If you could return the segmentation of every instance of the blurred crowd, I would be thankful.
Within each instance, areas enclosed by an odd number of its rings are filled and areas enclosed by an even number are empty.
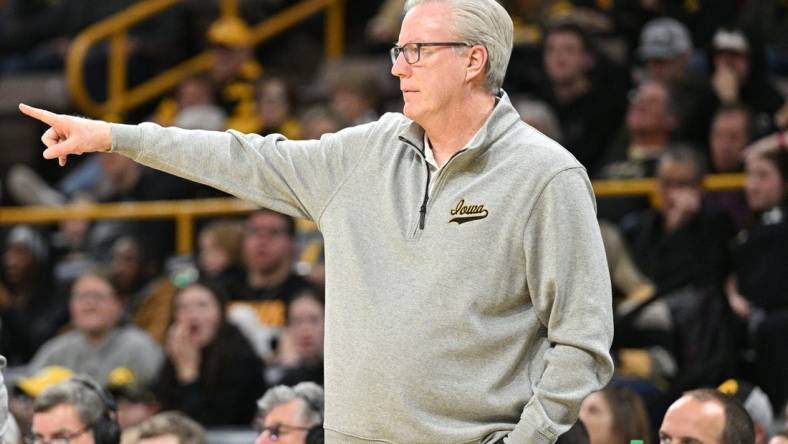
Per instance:
[[[598,214],[614,289],[616,374],[609,387],[588,397],[580,410],[581,421],[563,442],[628,443],[632,440],[671,442],[678,419],[700,415],[705,402],[724,407],[723,423],[736,429],[736,411],[751,420],[757,443],[785,443],[788,393],[788,61],[788,3],[777,0],[503,0],[515,23],[515,46],[503,90],[527,123],[560,142],[584,165],[592,179],[657,179],[656,196],[598,197]],[[208,218],[197,221],[194,256],[174,254],[174,224],[165,221],[67,220],[53,226],[0,226],[0,351],[9,365],[5,372],[11,411],[21,431],[27,431],[37,412],[48,412],[53,404],[38,397],[54,386],[68,396],[67,381],[85,376],[113,395],[125,443],[142,443],[161,434],[192,436],[174,442],[205,443],[204,430],[258,428],[263,438],[291,432],[306,439],[322,421],[324,277],[322,239],[314,224],[260,208],[241,218]],[[212,70],[183,80],[170,94],[126,117],[130,123],[149,121],[186,128],[281,134],[287,138],[312,139],[402,108],[387,49],[396,41],[404,0],[347,1],[348,52],[342,62],[323,62],[322,21],[314,19],[261,47],[254,47],[251,25],[292,4],[295,0],[240,0],[240,17],[218,17],[218,5],[189,1],[131,32],[129,82],[136,83],[202,49],[213,53]],[[95,154],[72,164],[55,176],[32,165],[14,165],[2,179],[1,205],[55,205],[220,197],[222,192],[153,170],[116,154]],[[0,0],[0,76],[62,71],[67,44],[83,28],[135,2],[117,0]],[[106,92],[106,48],[97,48],[87,62],[87,78],[97,98]],[[746,187],[710,192],[702,185],[707,174],[744,173]]]

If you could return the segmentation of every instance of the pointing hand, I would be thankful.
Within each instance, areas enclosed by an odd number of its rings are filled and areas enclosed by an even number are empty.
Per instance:
[[[102,151],[107,151],[111,148],[112,140],[110,125],[106,122],[53,113],[49,111],[28,106],[20,103],[19,110],[25,114],[48,124],[50,128],[44,133],[41,139],[47,148],[43,151],[43,156],[47,159],[58,158],[60,166],[64,166],[68,155],[73,154],[79,155],[84,153]]]

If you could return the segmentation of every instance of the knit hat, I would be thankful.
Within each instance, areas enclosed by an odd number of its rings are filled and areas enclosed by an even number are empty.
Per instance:
[[[658,18],[647,23],[643,29],[640,36],[640,45],[637,51],[639,56],[644,60],[657,59],[670,59],[692,52],[693,46],[689,32],[686,26],[677,20],[670,18]]]
[[[59,383],[68,379],[74,374],[70,369],[60,366],[50,366],[42,369],[37,373],[29,377],[19,379],[16,383],[16,387],[24,393],[32,398],[36,398],[43,391],[50,386]]]

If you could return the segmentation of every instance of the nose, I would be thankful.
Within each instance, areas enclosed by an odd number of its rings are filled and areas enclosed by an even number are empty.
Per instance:
[[[404,54],[400,54],[395,60],[392,66],[391,70],[391,74],[396,77],[400,77],[401,78],[409,76],[411,72],[411,68],[409,64],[405,60]]]

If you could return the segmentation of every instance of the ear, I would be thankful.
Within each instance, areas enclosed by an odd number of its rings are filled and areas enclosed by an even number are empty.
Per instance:
[[[482,83],[485,75],[485,69],[488,59],[488,54],[486,48],[480,45],[474,45],[468,49],[468,61],[466,67],[466,81],[475,81],[475,79],[482,79]]]

